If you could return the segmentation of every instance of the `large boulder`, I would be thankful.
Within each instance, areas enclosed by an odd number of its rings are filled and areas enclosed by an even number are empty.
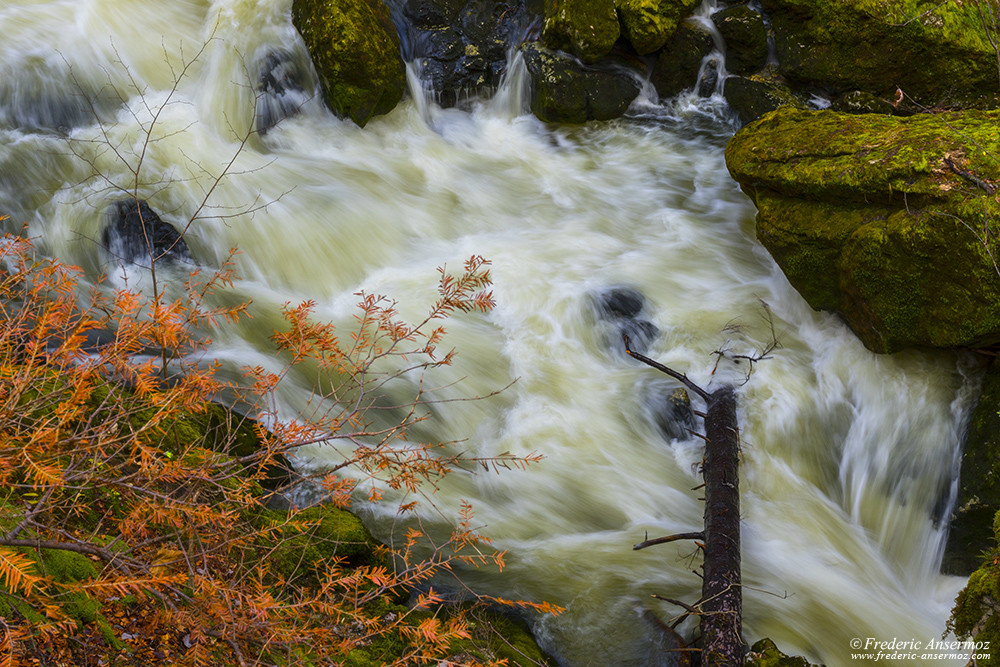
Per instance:
[[[835,93],[860,89],[892,100],[897,87],[923,105],[969,105],[995,97],[1000,87],[996,53],[983,27],[977,2],[928,2],[912,0],[762,0],[761,4],[773,27],[777,56],[782,73],[792,82],[823,88]]]
[[[792,283],[814,308],[838,311],[866,345],[876,352],[891,352],[908,346],[973,347],[1000,343],[1000,243],[996,243],[998,203],[995,183],[1000,182],[1000,164],[992,157],[1000,152],[997,128],[1000,113],[975,111],[901,117],[800,110],[784,107],[741,129],[726,148],[728,170],[758,207],[757,235]]]
[[[522,50],[531,81],[531,111],[541,120],[548,122],[581,123],[591,120],[606,120],[621,117],[640,91],[640,85],[635,76],[622,66],[616,65],[588,66],[575,59],[545,48],[536,42],[523,45]]]
[[[401,57],[398,37],[388,11],[380,0],[294,0],[292,8],[293,23],[305,41],[322,84],[326,103],[339,116],[351,119],[362,127],[375,115],[390,112],[401,99],[406,88],[405,67]]]
[[[622,33],[639,55],[648,54],[659,50],[676,31],[681,20],[690,15],[700,0],[619,0],[617,4]]]
[[[551,49],[566,51],[589,63],[594,63],[610,52],[620,35],[620,30],[615,0],[545,0],[542,39],[545,46]]]

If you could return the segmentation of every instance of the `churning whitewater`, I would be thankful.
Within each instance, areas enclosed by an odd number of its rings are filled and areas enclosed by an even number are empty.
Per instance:
[[[540,642],[564,665],[661,665],[654,628],[641,615],[646,608],[669,621],[679,610],[652,595],[696,601],[701,587],[693,545],[678,542],[633,553],[631,546],[644,538],[701,529],[701,440],[663,420],[672,381],[623,354],[622,328],[645,334],[646,354],[712,389],[724,378],[742,381],[745,369],[712,353],[752,354],[770,343],[769,308],[780,345],[740,388],[745,628],[748,641],[770,636],[787,652],[831,665],[849,665],[852,637],[928,641],[940,637],[961,579],[937,574],[944,534],[939,523],[952,497],[961,429],[976,379],[960,358],[944,354],[874,355],[833,315],[811,311],[753,237],[753,206],[726,172],[722,148],[733,131],[720,98],[637,104],[625,121],[547,127],[525,111],[523,73],[513,62],[499,94],[466,110],[442,110],[418,93],[363,129],[329,114],[315,96],[303,98],[301,112],[261,134],[253,133],[257,103],[254,77],[270,53],[309,57],[289,18],[290,0],[8,1],[0,7],[0,211],[9,215],[6,232],[26,228],[43,252],[82,267],[91,281],[107,274],[109,285],[149,286],[147,269],[117,266],[100,242],[109,205],[132,185],[168,223],[196,218],[184,237],[195,265],[220,268],[233,247],[239,282],[219,300],[252,300],[252,318],[214,330],[212,353],[235,378],[246,364],[278,368],[268,337],[281,323],[281,304],[315,300],[317,316],[349,327],[360,290],[396,298],[403,316],[417,318],[434,298],[438,266],[457,268],[473,253],[491,259],[497,308],[489,314],[461,314],[449,322],[447,343],[457,349],[456,364],[429,377],[443,399],[498,394],[478,401],[441,403],[413,438],[448,441],[476,456],[540,453],[545,459],[526,471],[454,473],[426,503],[426,522],[446,531],[462,499],[472,503],[483,532],[509,553],[506,570],[463,572],[464,581],[480,592],[554,603],[567,609],[561,616],[531,619]],[[278,394],[288,417],[307,404],[313,385],[296,376]],[[337,454],[319,445],[303,455],[302,465],[321,466]],[[375,533],[388,538],[396,518],[369,511]],[[171,277],[182,279],[191,267],[180,265]]]

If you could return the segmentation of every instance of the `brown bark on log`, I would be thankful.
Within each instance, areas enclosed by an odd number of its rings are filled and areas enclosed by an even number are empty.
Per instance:
[[[732,386],[717,390],[709,396],[705,422],[707,441],[703,467],[705,486],[703,585],[700,622],[702,650],[702,664],[706,666],[742,665],[744,649],[741,633],[742,619],[739,477],[739,434],[736,413],[736,393]]]

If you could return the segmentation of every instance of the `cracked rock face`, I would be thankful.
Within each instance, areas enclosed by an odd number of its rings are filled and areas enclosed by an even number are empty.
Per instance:
[[[993,259],[1000,256],[994,226],[1000,203],[978,184],[1000,183],[1000,168],[984,154],[1000,151],[997,127],[1000,113],[971,111],[901,118],[782,108],[743,128],[726,147],[728,170],[758,207],[757,235],[793,285],[814,308],[838,312],[870,350],[889,353],[908,347],[984,346],[1000,342],[1000,271]]]

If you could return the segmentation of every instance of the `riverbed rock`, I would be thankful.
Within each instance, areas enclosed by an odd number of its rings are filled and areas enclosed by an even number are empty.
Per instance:
[[[831,111],[805,111],[784,107],[741,129],[728,144],[725,157],[730,172],[757,206],[757,236],[798,291],[814,308],[838,311],[869,349],[887,353],[911,346],[949,347],[990,345],[1000,342],[1000,272],[994,259],[1000,256],[996,218],[1000,208],[994,196],[1000,179],[1000,163],[991,157],[1000,151],[997,127],[1000,113],[975,111],[907,117],[844,114]]]
[[[643,55],[658,51],[677,30],[681,20],[690,15],[700,0],[618,0],[617,7],[622,35],[626,38],[638,54]]]
[[[760,71],[767,63],[768,49],[766,29],[762,15],[746,5],[733,5],[712,15],[712,20],[723,39],[726,49],[725,65],[728,72],[737,75],[747,75]]]
[[[621,116],[639,93],[640,87],[635,75],[624,67],[616,64],[587,65],[575,59],[548,49],[537,43],[529,43],[521,46],[531,81],[531,110],[539,119],[547,122],[582,123],[591,120],[607,120]]]
[[[863,90],[890,100],[899,88],[918,102],[928,107],[985,104],[996,97],[1000,84],[996,53],[986,34],[975,2],[928,3],[917,0],[889,0],[882,2],[867,0],[762,0],[761,4],[774,30],[776,52],[782,74],[794,83],[823,88],[835,93],[851,90]]]
[[[574,55],[586,63],[594,63],[610,52],[620,35],[620,28],[614,0],[545,0],[542,39],[544,46],[550,49],[565,51]]]
[[[257,66],[258,76],[256,111],[256,126],[259,133],[264,135],[284,119],[295,115],[312,100],[315,92],[315,83],[310,75],[308,66],[293,52],[282,50],[270,50],[263,56]]]
[[[1000,643],[1000,614],[997,614],[997,601],[1000,597],[1000,569],[997,565],[1000,560],[1000,513],[998,513],[988,533],[991,537],[987,548],[983,553],[977,570],[972,573],[965,588],[958,595],[947,626],[960,641],[974,641],[981,655],[988,655],[989,657],[977,659],[974,664],[988,666],[996,665],[996,648]]]
[[[105,213],[107,221],[102,238],[102,244],[116,260],[129,263],[149,265],[151,253],[155,260],[176,260],[191,261],[191,255],[181,234],[172,225],[162,220],[146,201],[126,198],[111,203]]]
[[[765,638],[754,643],[746,656],[745,667],[812,667],[806,658],[795,656],[789,656],[780,651],[771,639]]]
[[[713,38],[706,28],[698,24],[683,22],[665,45],[658,55],[649,79],[662,99],[672,98],[685,90],[693,88],[697,81],[702,61],[714,48]]]
[[[294,0],[292,7],[293,23],[305,41],[322,84],[326,105],[339,116],[350,119],[363,127],[374,115],[389,113],[401,99],[406,88],[405,69],[400,53],[399,40],[387,9],[380,0]]]

